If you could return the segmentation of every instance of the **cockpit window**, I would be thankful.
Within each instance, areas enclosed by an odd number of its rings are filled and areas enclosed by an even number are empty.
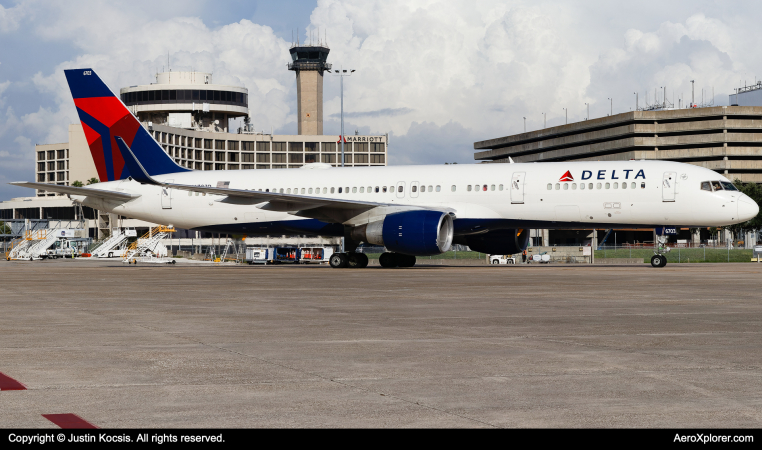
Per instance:
[[[713,181],[711,182],[713,189],[713,190],[717,191],[723,189],[720,181]]]
[[[706,181],[701,183],[701,190],[709,191],[711,192],[712,190],[710,182]]]
[[[738,189],[731,183],[722,181],[721,183],[725,190],[732,191],[738,191]]]

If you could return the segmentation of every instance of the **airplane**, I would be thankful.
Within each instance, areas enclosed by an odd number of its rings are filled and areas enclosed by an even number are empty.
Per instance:
[[[307,234],[345,238],[345,249],[330,257],[331,268],[366,268],[368,257],[355,251],[362,242],[387,248],[378,261],[382,267],[412,267],[418,257],[447,252],[453,244],[465,244],[475,251],[491,254],[514,254],[527,249],[530,229],[655,228],[668,224],[674,227],[717,227],[746,222],[757,215],[760,207],[725,177],[704,167],[674,162],[637,160],[455,165],[434,165],[338,168],[317,162],[295,169],[194,171],[178,165],[91,68],[64,71],[92,154],[102,182],[85,188],[32,182],[14,182],[9,184],[67,194],[74,202],[127,217],[194,230],[251,235]],[[666,258],[658,248],[651,262],[654,267],[666,266]]]

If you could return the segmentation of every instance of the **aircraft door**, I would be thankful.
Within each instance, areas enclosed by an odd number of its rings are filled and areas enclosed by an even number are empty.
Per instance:
[[[169,187],[161,187],[161,197],[162,209],[172,209],[171,203],[171,199],[172,191]],[[168,183],[173,183],[173,180],[167,180]]]
[[[511,188],[511,203],[516,204],[524,204],[524,192],[525,176],[525,172],[514,172],[512,177]]]
[[[413,198],[418,198],[419,182],[411,182],[410,191],[410,197]]]
[[[405,182],[398,182],[396,185],[396,194],[397,198],[404,198],[405,196]]]
[[[675,198],[677,179],[677,172],[664,172],[663,177],[662,188],[663,202],[674,202]]]

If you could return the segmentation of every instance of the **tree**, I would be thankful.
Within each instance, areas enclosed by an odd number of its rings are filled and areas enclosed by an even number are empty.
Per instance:
[[[81,181],[77,180],[76,180],[71,183],[71,186],[76,187],[83,187],[84,185]]]
[[[99,179],[95,177],[93,177],[86,181],[88,185],[99,183]]]
[[[4,222],[2,221],[0,221],[0,234],[10,234],[11,232],[11,227]]]

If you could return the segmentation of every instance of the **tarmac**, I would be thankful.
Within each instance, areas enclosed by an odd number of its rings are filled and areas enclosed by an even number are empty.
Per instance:
[[[673,264],[661,269],[643,266],[539,265],[342,269],[312,266],[129,265],[116,261],[60,261],[0,262],[0,373],[24,385],[26,390],[0,390],[0,427],[56,427],[42,414],[73,414],[98,427],[676,427],[758,427],[762,426],[762,264]]]

